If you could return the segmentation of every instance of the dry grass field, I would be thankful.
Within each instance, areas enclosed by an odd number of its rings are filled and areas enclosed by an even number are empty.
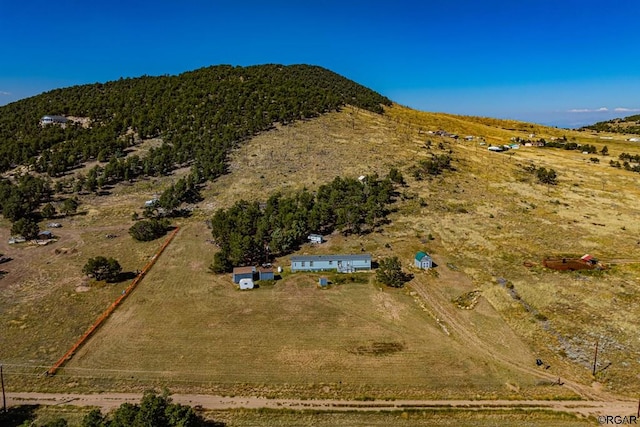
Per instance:
[[[301,427],[305,426],[336,427],[362,425],[376,427],[397,426],[401,427],[426,426],[450,426],[471,425],[480,427],[514,425],[537,426],[551,426],[566,427],[594,425],[594,419],[580,418],[573,415],[549,413],[543,411],[534,413],[517,410],[505,413],[498,411],[478,411],[450,410],[444,410],[377,412],[366,413],[352,412],[339,412],[331,413],[283,411],[252,411],[248,410],[228,411],[213,411],[207,414],[212,418],[227,423],[228,427],[268,426],[292,426]]]
[[[233,152],[230,173],[207,185],[192,218],[179,221],[183,229],[136,291],[55,379],[35,376],[57,359],[127,284],[89,286],[89,292],[75,292],[84,281],[79,269],[89,256],[116,256],[127,270],[140,269],[161,243],[135,244],[127,233],[133,211],[171,182],[172,177],[116,187],[109,196],[83,198],[84,213],[64,222],[59,241],[43,248],[8,247],[3,227],[0,251],[15,258],[0,284],[0,322],[3,326],[0,357],[15,388],[70,390],[125,390],[167,385],[173,390],[192,390],[239,395],[360,398],[438,397],[479,398],[573,398],[586,389],[636,395],[640,376],[640,316],[636,308],[640,293],[640,235],[638,174],[609,167],[608,160],[623,152],[639,153],[639,149],[619,136],[603,141],[599,135],[489,119],[422,113],[394,105],[382,116],[351,109],[283,127],[257,136]],[[316,287],[317,275],[285,274],[283,279],[250,292],[237,292],[229,275],[216,276],[207,271],[215,250],[204,222],[215,210],[241,199],[265,200],[271,192],[313,189],[337,176],[385,175],[392,166],[400,169],[407,180],[387,227],[362,237],[333,235],[320,247],[303,247],[299,253],[370,252],[375,258],[398,256],[415,278],[403,290],[381,289],[370,274],[360,280],[321,290]],[[558,149],[527,147],[505,153],[491,153],[481,144],[506,144],[514,135],[525,139],[532,133],[542,138],[561,137],[610,149],[608,157]],[[545,256],[580,256],[589,252],[612,267],[602,272],[552,272],[540,266]],[[417,182],[409,170],[419,160],[451,151],[455,171]],[[556,169],[559,178],[556,186],[543,186],[524,168],[531,165]],[[420,249],[433,254],[439,266],[432,273],[413,270],[412,256]],[[461,310],[451,301],[472,291],[480,297],[472,310]],[[470,141],[454,140],[427,133],[439,129],[480,138]],[[552,385],[551,377],[584,385],[583,389]],[[591,373],[596,340],[600,353],[595,379]],[[106,233],[118,234],[117,239],[104,239]],[[55,248],[74,250],[56,255]],[[600,157],[598,165],[588,159]],[[286,257],[278,265],[288,266]]]
[[[542,410],[534,412],[518,409],[506,412],[502,409],[468,410],[461,409],[441,408],[441,409],[393,411],[373,411],[369,412],[347,411],[336,412],[280,410],[267,409],[253,410],[248,409],[205,411],[203,415],[207,419],[225,423],[227,427],[280,426],[303,427],[307,426],[348,427],[365,425],[375,427],[397,426],[401,427],[426,426],[448,426],[471,425],[481,427],[512,425],[522,425],[533,427],[557,426],[562,427],[587,426],[597,425],[596,419]],[[36,417],[35,421],[38,426],[62,417],[66,419],[70,427],[81,426],[82,418],[89,412],[89,408],[84,409],[67,406],[42,406],[34,410]]]

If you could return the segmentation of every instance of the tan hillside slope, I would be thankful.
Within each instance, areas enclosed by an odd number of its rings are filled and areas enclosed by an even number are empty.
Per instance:
[[[132,212],[173,181],[170,177],[115,187],[111,196],[83,196],[84,214],[64,223],[57,245],[72,248],[72,255],[56,255],[51,247],[20,250],[29,287],[16,284],[3,296],[0,320],[11,327],[5,337],[12,342],[0,354],[5,363],[24,366],[15,379],[26,388],[138,390],[151,385],[167,385],[176,390],[272,396],[414,398],[436,397],[481,398],[595,398],[607,392],[634,394],[640,368],[640,315],[633,308],[639,299],[640,245],[638,174],[608,166],[622,152],[639,153],[638,148],[621,140],[600,140],[601,136],[506,121],[418,112],[394,105],[383,116],[351,108],[264,132],[241,145],[231,154],[230,173],[207,185],[192,217],[175,221],[182,229],[138,288],[57,376],[43,383],[32,374],[59,358],[125,285],[97,286],[82,294],[73,291],[84,279],[79,270],[89,255],[117,256],[128,271],[142,267],[160,243],[137,244],[127,234]],[[337,176],[386,175],[393,166],[406,177],[386,226],[365,236],[330,235],[322,246],[303,246],[298,253],[371,253],[376,260],[395,255],[415,278],[402,290],[379,287],[373,275],[323,291],[316,287],[318,275],[287,274],[288,256],[275,261],[286,269],[282,279],[248,293],[236,291],[229,275],[214,275],[207,270],[216,250],[204,221],[215,211],[242,199],[265,201],[271,193],[316,188]],[[566,137],[577,142],[610,148],[609,156],[549,148],[523,147],[500,154],[487,151],[488,144],[508,144],[513,137],[528,138],[532,132],[536,138]],[[614,266],[605,272],[553,272],[540,266],[546,256],[580,256],[587,252]],[[418,180],[412,171],[418,163],[435,155],[451,155],[455,170]],[[432,254],[438,266],[430,273],[413,268],[413,256],[420,250]],[[557,170],[558,185],[550,186],[538,183],[532,167]],[[470,141],[435,135],[438,130],[477,137]],[[601,346],[596,375],[591,377],[595,341]],[[118,235],[106,240],[106,232]]]

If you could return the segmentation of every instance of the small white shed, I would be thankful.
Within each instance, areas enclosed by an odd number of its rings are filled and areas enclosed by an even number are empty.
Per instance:
[[[311,234],[309,235],[308,236],[308,240],[313,244],[320,244],[323,242],[323,238],[322,235],[316,234]]]
[[[240,278],[239,284],[240,290],[253,289],[254,287],[254,283],[252,279],[248,278],[242,278],[241,280]]]

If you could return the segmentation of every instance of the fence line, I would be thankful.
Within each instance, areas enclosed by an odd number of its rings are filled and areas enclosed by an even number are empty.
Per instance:
[[[50,376],[55,375],[59,368],[63,366],[86,341],[104,322],[134,289],[147,273],[153,266],[159,257],[175,236],[180,229],[177,227],[168,237],[156,253],[118,298],[103,312],[93,324],[67,352],[45,373]]]

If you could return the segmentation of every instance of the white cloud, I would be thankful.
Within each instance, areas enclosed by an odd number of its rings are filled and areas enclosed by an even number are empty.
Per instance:
[[[602,108],[594,109],[571,109],[566,112],[573,113],[587,113],[602,112],[606,112],[610,110],[606,107],[600,107]]]
[[[615,108],[614,111],[619,112],[640,112],[640,108],[629,108],[617,107],[619,108]]]
[[[4,91],[0,91],[0,96],[8,96],[12,94],[9,92]]]

